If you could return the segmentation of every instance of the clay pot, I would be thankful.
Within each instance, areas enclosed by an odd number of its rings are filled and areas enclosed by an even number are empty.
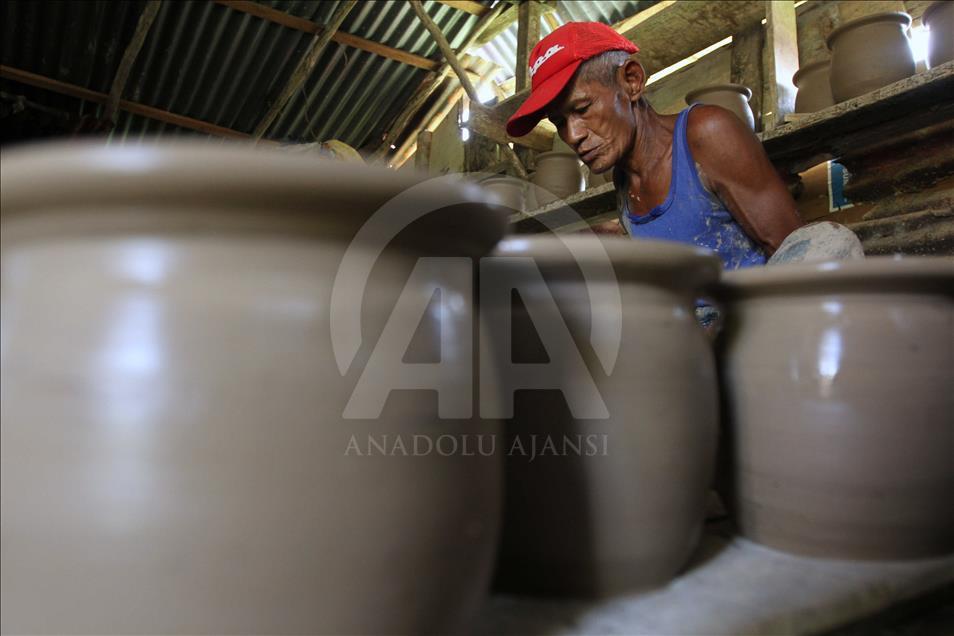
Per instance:
[[[725,273],[722,293],[728,317],[720,356],[728,413],[732,508],[743,535],[769,546],[798,554],[848,559],[887,559],[924,557],[954,552],[954,508],[949,505],[954,485],[954,420],[954,331],[954,262],[943,258],[873,259],[757,268]]]
[[[552,151],[539,154],[536,158],[536,171],[531,178],[532,183],[553,196],[553,200],[564,199],[572,194],[582,191],[583,187],[583,179],[579,160],[574,152]],[[544,193],[536,193],[536,205],[541,206],[550,201],[545,201]]]
[[[836,103],[848,100],[881,88],[914,74],[915,62],[906,32],[911,22],[910,15],[900,12],[887,12],[869,15],[846,23],[834,30],[827,38],[827,45],[831,53],[831,92]]]
[[[441,375],[470,386],[470,358],[460,359],[471,343],[470,275],[461,290],[444,280],[440,295],[459,299],[410,320],[390,312],[398,296],[428,303],[434,290],[407,277],[423,254],[474,256],[487,252],[505,232],[506,214],[487,204],[479,186],[453,182],[407,190],[417,179],[394,172],[233,145],[166,143],[148,147],[63,144],[3,153],[2,209],[2,599],[4,632],[121,633],[350,633],[445,632],[461,629],[486,592],[495,552],[502,472],[499,458],[448,452],[406,456],[395,449],[398,435],[411,454],[412,437],[495,433],[494,422],[439,419],[433,391],[395,391],[379,415],[343,415],[386,322],[415,335],[407,355],[450,362]],[[410,225],[390,243],[388,232],[357,230],[398,193],[404,204],[384,212],[440,210]],[[355,308],[360,333],[353,363],[339,371],[330,320],[341,308]],[[350,268],[332,303],[333,281],[346,252],[360,264],[374,263],[362,295],[362,277]]]
[[[482,317],[493,322],[483,326],[496,336],[494,358],[501,367],[502,400],[514,395],[513,417],[507,424],[504,528],[496,587],[507,592],[557,595],[600,596],[664,584],[686,563],[700,534],[714,459],[717,418],[717,394],[713,355],[693,312],[694,290],[718,276],[720,262],[707,251],[674,244],[615,237],[565,236],[565,244],[553,235],[515,238],[502,243],[495,255],[524,258],[485,261],[481,270]],[[602,402],[570,399],[563,393],[541,387],[508,393],[508,362],[512,360],[517,370],[548,362],[567,387],[595,391]],[[544,334],[565,324],[572,339],[559,343]],[[596,345],[600,339],[614,355],[609,370]],[[527,382],[537,383],[547,370],[528,370]],[[516,287],[522,302],[511,305],[511,287]],[[614,325],[622,341],[613,346]],[[604,413],[585,410],[603,404]],[[578,266],[590,272],[587,283]],[[488,293],[493,284],[502,293]]]
[[[494,176],[481,181],[481,185],[487,190],[491,192],[498,197],[502,204],[507,206],[517,211],[525,210],[528,206],[526,205],[527,193],[527,182],[513,177],[505,176]]]
[[[686,94],[685,98],[686,104],[699,103],[720,106],[734,113],[751,129],[755,130],[755,117],[749,104],[752,94],[751,88],[736,84],[719,84],[696,89]]]
[[[923,23],[927,25],[929,30],[928,66],[933,68],[954,59],[954,3],[947,1],[939,1],[930,5],[925,11],[922,17]]]
[[[793,82],[798,89],[795,102],[795,113],[811,113],[830,107],[835,103],[831,93],[830,82],[830,60],[823,60],[808,65],[799,69],[793,77]]]

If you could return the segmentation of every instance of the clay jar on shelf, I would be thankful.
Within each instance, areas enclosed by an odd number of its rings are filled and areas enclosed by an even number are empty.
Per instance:
[[[719,84],[698,88],[686,94],[685,98],[686,104],[699,103],[720,106],[734,113],[751,129],[755,130],[755,119],[749,102],[753,92],[747,87],[737,84]]]
[[[830,107],[835,103],[831,93],[830,80],[830,60],[825,59],[802,67],[794,74],[793,81],[798,90],[795,101],[795,113],[811,113]]]
[[[502,381],[517,372],[527,390],[503,391],[501,399],[514,407],[506,426],[506,503],[496,588],[512,593],[597,597],[664,584],[685,564],[699,536],[714,462],[717,419],[717,391],[713,353],[693,314],[695,291],[718,278],[719,260],[705,250],[669,243],[575,235],[519,236],[502,242],[489,266],[481,269],[481,303]],[[521,300],[512,304],[514,287]]]
[[[439,419],[434,391],[395,391],[374,414],[362,378],[373,367],[384,325],[415,334],[407,355],[450,362],[441,375],[470,384],[470,359],[459,359],[471,344],[470,274],[443,281],[441,312],[425,312],[420,323],[392,310],[397,299],[428,303],[434,290],[409,274],[425,255],[480,256],[504,235],[507,216],[474,184],[426,181],[389,171],[234,145],[177,142],[142,146],[62,144],[4,152],[2,163],[2,507],[3,631],[201,633],[442,633],[461,629],[486,594],[496,547],[502,472],[500,458],[431,452],[416,457],[394,452],[397,437],[410,453],[413,438],[497,432],[494,422]],[[439,211],[411,223],[418,211]]]
[[[943,0],[932,4],[923,12],[922,21],[929,29],[928,65],[931,69],[954,59],[954,2]]]
[[[483,187],[499,198],[500,202],[516,211],[522,211],[528,208],[527,203],[528,191],[527,182],[517,178],[503,175],[488,177],[480,182]]]
[[[831,53],[831,68],[830,72],[831,92],[835,102],[842,102],[878,89],[910,76],[915,73],[915,62],[907,34],[912,19],[908,14],[901,12],[885,12],[870,15],[848,22],[835,29],[827,38],[827,45]]]
[[[579,158],[571,151],[558,150],[539,154],[536,158],[536,170],[531,179],[533,184],[538,187],[534,189],[537,208],[541,206],[556,200],[563,199],[582,190],[583,181]]]
[[[754,268],[724,274],[721,295],[727,319],[721,342],[720,363],[727,415],[730,506],[744,535],[768,546],[799,554],[846,559],[918,558],[954,552],[954,508],[949,504],[954,487],[954,330],[954,261],[947,258],[873,259]]]

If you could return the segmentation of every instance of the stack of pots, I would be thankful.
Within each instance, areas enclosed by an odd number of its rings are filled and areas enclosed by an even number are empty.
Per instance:
[[[391,310],[398,296],[428,303],[434,291],[424,277],[408,277],[422,255],[480,257],[504,235],[507,215],[488,202],[478,186],[450,180],[422,181],[395,172],[244,147],[175,143],[152,147],[65,145],[5,152],[2,161],[2,498],[3,631],[79,633],[444,633],[462,630],[486,596],[497,542],[502,468],[498,457],[432,453],[407,458],[390,453],[397,437],[408,449],[415,436],[498,434],[495,421],[440,419],[436,401],[405,390],[371,400],[365,392],[388,382],[405,387],[407,377],[392,370],[378,385],[364,373],[382,369],[374,343],[385,328],[416,334],[407,354],[445,362],[443,374],[451,384],[470,383],[472,304],[470,275],[441,281],[461,302],[443,303],[441,311],[410,316]]]
[[[499,376],[506,387],[532,390],[505,391],[501,398],[508,409],[504,525],[496,586],[507,592],[597,597],[664,584],[685,565],[700,534],[715,456],[717,391],[713,353],[692,312],[697,292],[717,279],[721,263],[709,252],[678,244],[568,235],[518,238],[502,242],[489,266],[481,268],[481,301],[486,330],[505,336],[495,340],[494,359],[500,363]],[[517,289],[522,302],[513,303],[510,288]],[[484,293],[491,284],[502,293]]]
[[[583,190],[583,176],[579,159],[575,153],[570,150],[561,149],[542,153],[536,157],[536,171],[530,176],[534,187],[535,206],[539,207],[564,198]]]
[[[949,501],[954,486],[954,330],[954,260],[938,258],[873,259],[757,268],[726,273],[719,294],[727,316],[720,357],[729,439],[724,487],[742,534],[756,541],[798,554],[846,559],[889,559],[929,557],[954,552],[954,510]]]
[[[829,107],[835,104],[831,91],[830,80],[830,60],[827,59],[810,64],[799,69],[793,77],[793,82],[797,89],[795,108],[795,113],[812,113]]]
[[[912,20],[908,14],[901,12],[884,12],[870,15],[845,23],[833,31],[827,38],[827,45],[831,53],[831,68],[830,72],[831,92],[835,102],[842,102],[878,89],[910,76],[915,72],[915,61],[907,33]]]
[[[749,101],[752,96],[752,91],[748,87],[737,84],[717,84],[696,89],[686,94],[684,98],[687,104],[699,103],[720,106],[732,112],[751,129],[755,130],[755,119]]]
[[[940,0],[930,5],[925,11],[922,17],[922,21],[929,29],[928,66],[933,68],[950,61],[954,60],[954,4],[948,0]]]

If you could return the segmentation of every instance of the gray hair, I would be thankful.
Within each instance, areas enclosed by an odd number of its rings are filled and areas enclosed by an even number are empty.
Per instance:
[[[617,82],[616,70],[629,59],[631,53],[621,50],[611,50],[585,61],[580,67],[577,74],[578,81],[591,82],[598,82],[606,86],[615,86]]]

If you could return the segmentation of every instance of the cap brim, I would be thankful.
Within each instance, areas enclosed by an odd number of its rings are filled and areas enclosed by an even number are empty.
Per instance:
[[[506,127],[507,134],[513,137],[523,136],[531,132],[545,115],[544,110],[563,90],[584,60],[577,60],[544,81],[537,89],[533,90],[531,94],[508,121]]]

